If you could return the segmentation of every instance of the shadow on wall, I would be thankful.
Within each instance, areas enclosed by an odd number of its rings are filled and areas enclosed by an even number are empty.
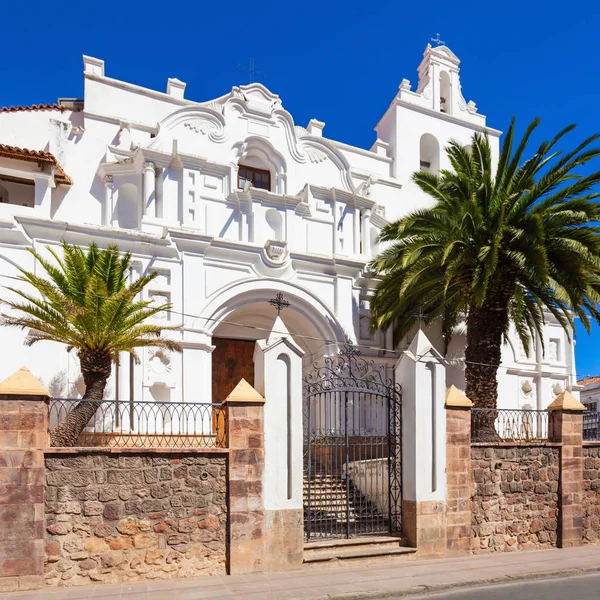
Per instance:
[[[66,370],[61,370],[52,377],[48,383],[41,382],[53,398],[72,398],[76,399],[82,397],[85,391],[85,385],[82,375],[79,373],[73,381],[69,382]],[[109,381],[106,387],[104,395],[105,400],[112,398],[112,388]]]

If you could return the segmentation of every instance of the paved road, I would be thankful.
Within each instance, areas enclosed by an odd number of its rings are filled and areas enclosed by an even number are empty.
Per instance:
[[[400,600],[459,600],[564,600],[598,600],[600,596],[600,574],[594,574],[554,579],[524,581],[507,584],[470,588],[415,596],[408,596],[396,597]],[[391,600],[388,596],[385,600]]]

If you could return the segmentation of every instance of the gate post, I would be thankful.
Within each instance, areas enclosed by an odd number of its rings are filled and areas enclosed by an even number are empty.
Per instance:
[[[560,444],[559,499],[558,534],[559,547],[563,548],[580,546],[584,543],[583,534],[583,413],[587,408],[568,391],[564,391],[547,407],[550,412],[549,433],[549,440]]]
[[[224,401],[227,413],[226,435],[229,452],[228,467],[228,541],[227,545],[229,574],[237,574],[261,571],[265,570],[264,550],[264,515],[263,502],[264,454],[264,398],[251,386],[243,378]]]
[[[442,556],[446,549],[446,516],[445,511],[446,489],[446,425],[444,403],[446,374],[444,358],[437,352],[423,331],[419,329],[407,350],[402,353],[395,367],[395,380],[402,386],[402,465],[403,487],[402,515],[403,531],[411,546],[416,547],[419,556]]]
[[[472,516],[470,504],[471,498],[471,408],[474,404],[453,385],[447,390],[445,399],[447,432],[447,462],[446,466],[447,478],[447,516],[447,554],[464,554],[471,552],[471,541],[472,533],[471,522]]]
[[[0,521],[2,529],[0,535],[0,591],[30,590],[42,588],[44,584],[44,531],[44,493],[45,475],[44,450],[48,444],[48,403],[50,395],[28,369],[24,367],[0,383],[0,489]]]
[[[303,561],[303,428],[302,405],[302,349],[296,344],[279,315],[267,340],[257,340],[254,357],[256,389],[266,398],[264,418],[265,434],[264,517],[266,570],[282,570],[300,566]]]

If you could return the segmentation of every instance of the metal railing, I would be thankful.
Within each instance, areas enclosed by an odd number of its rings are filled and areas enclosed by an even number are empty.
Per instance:
[[[583,412],[583,441],[600,441],[600,412]]]
[[[549,413],[545,410],[522,410],[500,409],[473,408],[471,420],[471,442],[543,442],[548,440],[548,433]]]
[[[55,398],[49,401],[49,430],[51,447],[121,447],[144,448],[221,448],[226,446],[226,410],[221,404],[176,402],[137,402],[106,400],[99,401]]]

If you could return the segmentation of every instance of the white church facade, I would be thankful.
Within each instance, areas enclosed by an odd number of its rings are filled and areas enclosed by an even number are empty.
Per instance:
[[[416,169],[438,170],[449,166],[443,148],[451,138],[468,145],[474,132],[487,132],[496,158],[501,132],[489,127],[473,101],[466,102],[461,90],[458,59],[446,46],[426,47],[415,90],[406,78],[375,128],[377,138],[368,150],[327,138],[325,123],[314,118],[305,126],[297,124],[278,96],[259,83],[233,87],[228,94],[202,103],[185,97],[185,83],[170,78],[163,93],[108,77],[103,60],[84,56],[85,98],[38,106],[0,109],[0,284],[16,286],[19,267],[37,269],[27,247],[42,251],[63,241],[82,245],[114,243],[133,254],[135,273],[158,272],[145,294],[157,303],[173,302],[173,312],[162,317],[183,328],[174,334],[184,345],[181,355],[144,349],[139,365],[124,358],[114,372],[107,394],[117,400],[220,402],[243,376],[252,383],[255,342],[268,336],[278,311],[268,302],[280,292],[290,305],[280,315],[304,354],[304,370],[324,356],[333,355],[346,343],[358,345],[362,355],[385,367],[390,377],[402,351],[407,348],[417,329],[394,348],[391,332],[369,333],[369,302],[378,281],[365,267],[378,250],[378,235],[384,224],[431,202],[409,179]],[[575,385],[574,348],[558,325],[550,320],[544,330],[545,356],[539,339],[528,358],[512,334],[505,345],[499,377],[499,406],[505,408],[544,408],[562,391]],[[4,328],[1,333],[0,381],[25,364],[57,397],[74,397],[83,390],[76,358],[57,345],[44,342],[30,348],[23,346],[24,333]],[[457,333],[446,353],[439,328],[432,324],[426,334],[447,361],[446,384],[464,388],[464,336]]]

